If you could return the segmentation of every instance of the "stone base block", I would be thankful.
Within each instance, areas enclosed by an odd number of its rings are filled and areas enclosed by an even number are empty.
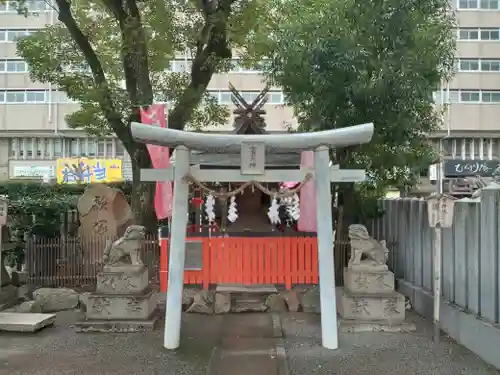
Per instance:
[[[88,302],[86,308],[86,318],[97,320],[148,320],[156,308],[156,296],[151,289],[146,292],[147,293],[134,295],[128,294],[105,294],[93,293],[88,296]]]
[[[118,267],[105,267],[102,273],[97,276],[97,283],[96,292],[104,294],[140,294],[148,288],[149,280],[147,267],[143,266],[120,266]]]
[[[403,322],[405,318],[405,299],[403,295],[395,292],[382,294],[371,294],[353,293],[340,286],[336,291],[337,303],[337,309],[340,316],[345,319],[368,322],[387,323],[393,325],[399,322]]]
[[[18,295],[18,290],[15,286],[11,285],[5,285],[7,286],[2,286],[0,290],[0,311],[4,310],[16,305],[17,304],[19,300]]]
[[[344,319],[340,319],[338,325],[340,332],[350,333],[367,332],[386,332],[390,333],[399,332],[411,332],[416,330],[416,324],[409,322],[402,322],[394,324],[385,323],[379,322],[368,322]]]
[[[383,293],[389,293],[393,292],[395,288],[394,275],[390,270],[373,270],[354,268],[346,267],[344,270],[344,282],[345,288],[351,292],[356,293],[376,294]]]
[[[90,320],[78,321],[75,326],[77,332],[81,332],[83,333],[88,332],[119,333],[145,332],[154,330],[156,325],[157,320],[156,311],[148,320]]]

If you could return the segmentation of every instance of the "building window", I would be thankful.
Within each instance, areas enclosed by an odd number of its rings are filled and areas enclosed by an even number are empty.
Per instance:
[[[44,103],[46,102],[45,93],[47,92],[43,91],[36,91],[32,90],[34,91],[26,91],[26,102],[29,103]]]
[[[442,102],[436,104],[447,103],[445,104],[461,102],[462,103],[500,103],[500,90],[490,90],[486,91],[465,89],[467,90],[450,90],[438,92],[434,94],[435,99],[438,100],[442,99]]]
[[[44,158],[50,158],[52,149],[52,144],[51,139],[47,138],[44,138],[43,140],[44,144],[44,148],[43,146],[44,152]]]
[[[62,139],[58,138],[54,140],[54,154],[53,154],[55,158],[62,157],[63,155],[63,143]]]
[[[479,102],[480,100],[480,92],[478,91],[461,91],[460,94],[460,101],[463,102]]]
[[[498,60],[481,60],[481,71],[492,72],[500,72],[500,59],[496,59]]]
[[[458,28],[458,40],[473,40],[492,41],[496,41],[500,40],[500,28]]]
[[[10,91],[6,93],[6,102],[11,103],[24,103],[25,101],[25,92],[23,91]]]
[[[15,138],[13,138],[9,140],[10,145],[9,147],[10,151],[9,153],[10,157],[14,158],[17,156],[18,152],[18,140]]]
[[[463,10],[475,10],[479,9],[488,10],[498,10],[499,8],[499,1],[497,0],[458,0],[458,9]]]
[[[107,158],[112,158],[113,156],[113,139],[106,139],[106,143],[105,156]]]
[[[0,65],[1,71],[4,71],[8,73],[24,73],[28,72],[28,68],[26,62],[23,60],[3,60],[5,61],[0,61]]]
[[[27,11],[35,12],[46,11],[50,9],[49,5],[47,1],[37,0],[29,0],[21,5],[29,10]],[[0,4],[0,13],[10,12],[11,13],[18,13],[18,2],[14,1],[5,1]]]
[[[222,90],[217,90],[215,91],[209,91],[210,94],[214,96],[218,103],[224,105],[228,105],[232,104],[232,94],[230,91]],[[271,91],[267,93],[268,99],[267,104],[271,104],[278,105],[284,104],[284,99],[282,91]],[[260,93],[260,91],[240,91],[241,96],[250,104],[255,100]]]
[[[116,139],[115,142],[115,156],[118,157],[124,157],[125,155],[125,149],[123,144],[120,140]]]
[[[479,59],[460,59],[459,62],[459,70],[462,71],[478,71],[479,69]]]
[[[25,143],[26,143],[26,156],[29,158],[33,158],[33,139],[29,138],[28,138]]]
[[[35,141],[35,146],[36,158],[41,158],[42,156],[42,143],[40,138],[36,138]]]
[[[230,74],[260,74],[265,68],[266,61],[262,61],[258,63],[252,67],[246,67],[241,64],[239,59],[232,59],[231,62],[231,68],[229,71]],[[192,59],[175,59],[170,62],[170,66],[168,70],[172,72],[183,73],[190,72],[192,65]]]
[[[220,92],[219,94],[218,103],[221,104],[229,105],[232,104],[232,93],[228,92]]]
[[[98,140],[98,143],[97,156],[101,157],[105,157],[105,140]]]
[[[19,39],[32,34],[36,32],[38,30],[36,29],[0,29],[0,43],[13,42],[14,42]]]
[[[73,138],[69,140],[69,144],[70,156],[72,157],[76,157],[80,156],[79,154],[78,139],[74,138]]]
[[[269,96],[269,100],[268,103],[271,104],[280,105],[284,104],[283,92],[271,92],[267,95]]]
[[[477,9],[478,7],[478,0],[459,0],[458,3],[458,8],[461,9]]]
[[[480,39],[483,40],[495,40],[495,41],[500,39],[500,29],[496,28],[494,29],[481,29],[480,32]]]
[[[499,8],[499,1],[497,0],[480,0],[480,9],[487,9],[498,10]]]
[[[492,139],[491,142],[491,153],[492,159],[496,159],[500,158],[500,143],[498,139]]]
[[[458,38],[460,40],[479,40],[479,29],[475,28],[461,28],[459,29]]]
[[[95,139],[87,139],[87,155],[90,157],[94,157],[96,156],[97,142]]]
[[[500,92],[484,92],[484,91],[480,94],[482,94],[482,102],[489,103],[500,103]]]
[[[19,158],[24,158],[25,156],[25,151],[24,153],[25,148],[25,144],[24,139],[18,139],[18,147],[19,155],[18,153]]]

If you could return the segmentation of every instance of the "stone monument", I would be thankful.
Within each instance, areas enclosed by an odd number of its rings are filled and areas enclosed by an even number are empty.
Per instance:
[[[88,295],[88,299],[85,303],[85,320],[77,322],[77,332],[135,332],[153,329],[156,321],[156,299],[152,289],[150,288],[148,270],[141,260],[140,250],[145,238],[145,227],[137,225],[131,225],[126,230],[123,236],[114,242],[109,244],[104,251],[103,264],[103,271],[98,274],[96,292]]]
[[[340,329],[349,332],[372,331],[400,331],[415,330],[415,325],[405,323],[405,297],[395,291],[394,274],[388,269],[387,262],[389,251],[384,240],[379,242],[369,236],[367,229],[362,225],[354,224],[349,227],[349,236],[351,248],[351,256],[347,266],[344,270],[344,287],[337,288],[337,309],[341,318]]]
[[[91,184],[86,189],[83,195],[79,198],[77,206],[80,216],[80,223],[79,234],[83,237],[87,237],[91,236],[112,238],[121,237],[129,226],[135,223],[134,215],[123,193],[118,189],[112,188],[104,184]]]
[[[117,189],[109,187],[104,184],[91,184],[86,189],[83,195],[79,198],[77,206],[80,216],[80,226],[78,230],[81,242],[80,244],[82,249],[79,255],[82,258],[69,263],[78,264],[81,271],[87,274],[91,273],[95,266],[94,262],[102,257],[102,254],[96,254],[96,250],[102,251],[110,240],[123,236],[125,231],[130,225],[135,224],[135,219],[131,208],[122,192]]]

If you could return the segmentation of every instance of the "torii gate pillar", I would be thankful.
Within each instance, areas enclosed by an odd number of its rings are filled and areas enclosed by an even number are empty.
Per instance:
[[[325,348],[332,349],[338,349],[337,307],[336,306],[335,283],[335,271],[333,249],[334,240],[333,235],[331,183],[330,184],[329,167],[330,160],[328,147],[324,146],[320,146],[315,151],[315,177],[317,232],[319,277],[322,343]]]
[[[330,183],[335,182],[359,181],[359,172],[364,176],[364,171],[345,171],[330,166],[329,147],[342,147],[369,142],[374,131],[372,123],[334,130],[311,133],[300,133],[281,135],[226,135],[193,133],[149,126],[138,123],[131,123],[131,129],[134,139],[140,142],[176,148],[176,161],[173,169],[161,170],[141,170],[141,181],[174,180],[174,190],[173,215],[171,227],[169,266],[164,345],[168,349],[179,348],[185,252],[185,240],[188,206],[188,183],[184,177],[189,173],[199,177],[198,179],[223,182],[230,181],[273,181],[302,180],[297,176],[312,172],[308,170],[293,171],[288,170],[265,171],[264,152],[257,156],[253,155],[250,165],[242,165],[242,172],[209,170],[209,175],[189,166],[189,149],[215,149],[227,151],[233,148],[241,149],[246,144],[259,144],[271,149],[304,150],[315,150],[315,160],[314,175],[316,191],[318,255],[320,292],[322,339],[324,348],[338,349],[338,336],[333,247],[334,243]]]

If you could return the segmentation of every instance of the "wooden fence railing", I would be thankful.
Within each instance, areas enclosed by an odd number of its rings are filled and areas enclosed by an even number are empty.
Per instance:
[[[200,284],[206,289],[212,284],[228,283],[243,284],[282,284],[289,289],[295,284],[317,284],[318,277],[317,241],[315,237],[214,237],[210,238],[199,238],[195,240],[201,242],[201,265],[197,267],[185,267],[184,284]],[[161,239],[160,280],[160,288],[164,293],[168,287],[168,239]]]
[[[26,244],[26,268],[28,275],[28,284],[38,287],[79,287],[83,289],[91,289],[95,287],[97,274],[102,270],[102,260],[106,244],[116,238],[96,237],[58,237],[54,238],[37,238],[29,239]],[[159,251],[158,240],[156,236],[148,236],[141,250],[142,259],[149,269],[151,283],[158,283],[159,263]]]

